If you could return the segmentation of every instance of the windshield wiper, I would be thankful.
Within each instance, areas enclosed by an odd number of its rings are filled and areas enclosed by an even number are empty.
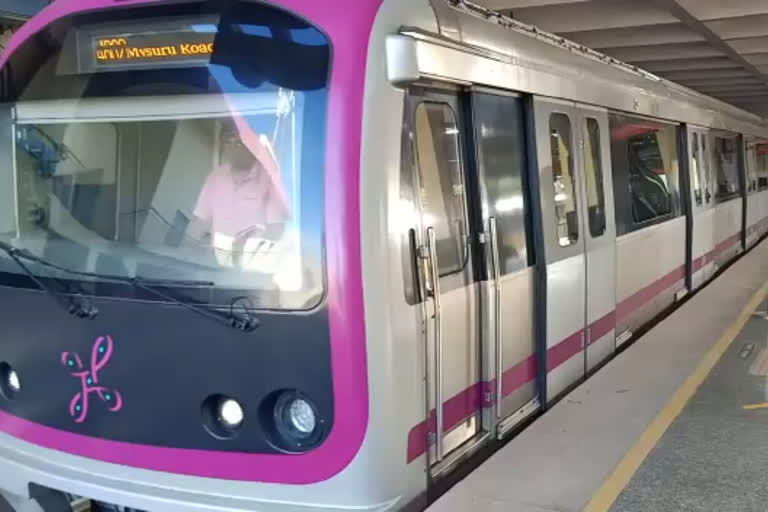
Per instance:
[[[177,286],[192,287],[214,287],[216,283],[203,281],[194,281],[151,279],[137,276],[132,278],[123,278],[128,282],[141,289],[153,294],[162,299],[176,304],[200,315],[224,324],[235,329],[245,332],[251,332],[259,326],[259,320],[244,306],[240,312],[235,311],[238,302],[236,299],[230,306],[229,316],[214,309],[210,309],[193,303],[176,298],[157,289],[159,287]]]
[[[83,319],[94,319],[98,314],[98,309],[78,294],[65,300],[66,292],[56,291],[47,285],[33,272],[26,265],[23,260],[32,261],[43,265],[40,259],[3,241],[0,241],[0,250],[7,254],[10,259],[14,261],[17,265],[40,289],[46,293],[66,312],[75,317]],[[61,284],[61,280],[54,278],[50,278],[55,281]],[[75,297],[79,297],[78,301]]]
[[[195,313],[233,328],[245,332],[251,332],[259,326],[259,321],[250,311],[248,307],[242,304],[241,311],[236,311],[240,299],[234,301],[230,306],[229,315],[211,308],[174,297],[157,289],[161,287],[214,287],[215,283],[208,281],[153,279],[138,276],[132,277],[97,273],[73,270],[56,264],[34,255],[26,250],[19,249],[0,239],[0,251],[4,252],[43,290],[60,302],[60,295],[42,282],[25,264],[22,260],[32,261],[42,266],[56,270],[66,274],[116,283],[128,284],[148,292],[164,300],[181,306]],[[94,306],[72,300],[70,304],[58,303],[70,313],[81,318],[93,318],[98,314],[98,310]]]

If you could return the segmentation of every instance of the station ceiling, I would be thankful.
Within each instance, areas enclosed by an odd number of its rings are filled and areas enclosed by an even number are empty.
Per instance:
[[[49,4],[51,0],[0,0],[0,19],[12,21],[21,22],[34,15],[44,7]]]
[[[557,34],[663,77],[768,118],[768,0],[478,0],[486,7],[499,10],[518,20]]]

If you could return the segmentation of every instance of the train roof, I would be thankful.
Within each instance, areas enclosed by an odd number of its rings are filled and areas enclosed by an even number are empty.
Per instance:
[[[498,62],[504,62],[519,69],[508,74],[506,83],[486,84],[611,108],[617,110],[757,136],[768,136],[768,123],[764,118],[657,76],[557,35],[543,31],[468,0],[429,0],[435,12],[439,28],[439,34],[429,34],[416,29],[404,28],[403,33],[438,45],[454,43],[473,53]]]

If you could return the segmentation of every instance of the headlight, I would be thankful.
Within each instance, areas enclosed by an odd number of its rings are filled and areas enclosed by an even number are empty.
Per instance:
[[[218,394],[207,397],[202,405],[202,410],[203,422],[206,429],[211,435],[219,439],[232,439],[236,437],[240,431],[245,419],[245,412],[243,407],[239,401],[231,397]]]
[[[219,401],[218,414],[220,420],[225,427],[232,429],[239,427],[243,423],[244,415],[242,407],[236,400],[229,398],[225,398]]]
[[[321,422],[318,418],[317,408],[310,398],[297,391],[291,390],[281,392],[274,403],[273,418],[279,438],[279,444],[288,451],[305,451],[315,446],[320,439],[322,433],[320,427]]]
[[[0,363],[0,391],[6,399],[13,399],[21,390],[21,381],[18,372],[11,365],[6,362]]]

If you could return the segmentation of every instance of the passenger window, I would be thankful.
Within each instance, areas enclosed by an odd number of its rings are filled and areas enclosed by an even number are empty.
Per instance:
[[[631,211],[623,220],[623,227],[620,231],[627,232],[653,221],[670,217],[676,213],[679,188],[678,126],[617,114],[611,114],[610,119],[612,164],[617,205],[623,200],[628,200]],[[628,199],[625,191],[629,191]]]
[[[691,176],[693,181],[694,197],[695,202],[698,206],[702,204],[702,177],[701,179],[702,169],[699,145],[699,134],[693,131],[692,144]]]
[[[757,190],[757,172],[756,145],[755,141],[754,140],[747,142],[746,147],[746,183],[748,192],[752,192]]]
[[[757,166],[757,173],[758,187],[760,190],[768,188],[768,143],[756,143],[755,151]]]
[[[462,269],[468,254],[466,205],[459,137],[459,129],[454,111],[448,104],[424,102],[416,108],[414,123],[416,155],[420,186],[420,196],[424,228],[434,227],[437,243],[436,250],[440,275],[445,275],[456,272]]]
[[[707,136],[702,133],[700,138],[701,144],[701,158],[703,181],[702,185],[703,187],[704,199],[706,203],[710,203],[712,199],[711,186],[712,182],[711,173],[711,169],[709,163],[709,154],[707,148]]]
[[[572,140],[570,120],[567,115],[560,113],[553,113],[550,118],[550,136],[553,181],[554,187],[554,199],[555,217],[558,242],[561,247],[565,247],[575,244],[578,240],[579,235],[578,220],[573,169]]]
[[[498,248],[501,274],[506,274],[525,268],[530,260],[528,256],[526,238],[525,204],[522,179],[525,167],[525,145],[522,101],[519,98],[486,94],[476,94],[473,98],[474,117],[477,145],[478,164],[485,191],[485,199],[489,217],[495,217],[497,222]]]
[[[605,233],[606,224],[604,186],[602,159],[600,141],[600,127],[598,121],[593,118],[586,118],[584,126],[584,136],[585,144],[584,153],[587,188],[587,200],[590,234],[594,239]]]
[[[740,190],[739,175],[738,146],[738,137],[734,136],[727,137],[715,137],[712,150],[712,154],[715,176],[717,182],[716,187],[715,196],[718,201],[725,201],[739,194]]]

